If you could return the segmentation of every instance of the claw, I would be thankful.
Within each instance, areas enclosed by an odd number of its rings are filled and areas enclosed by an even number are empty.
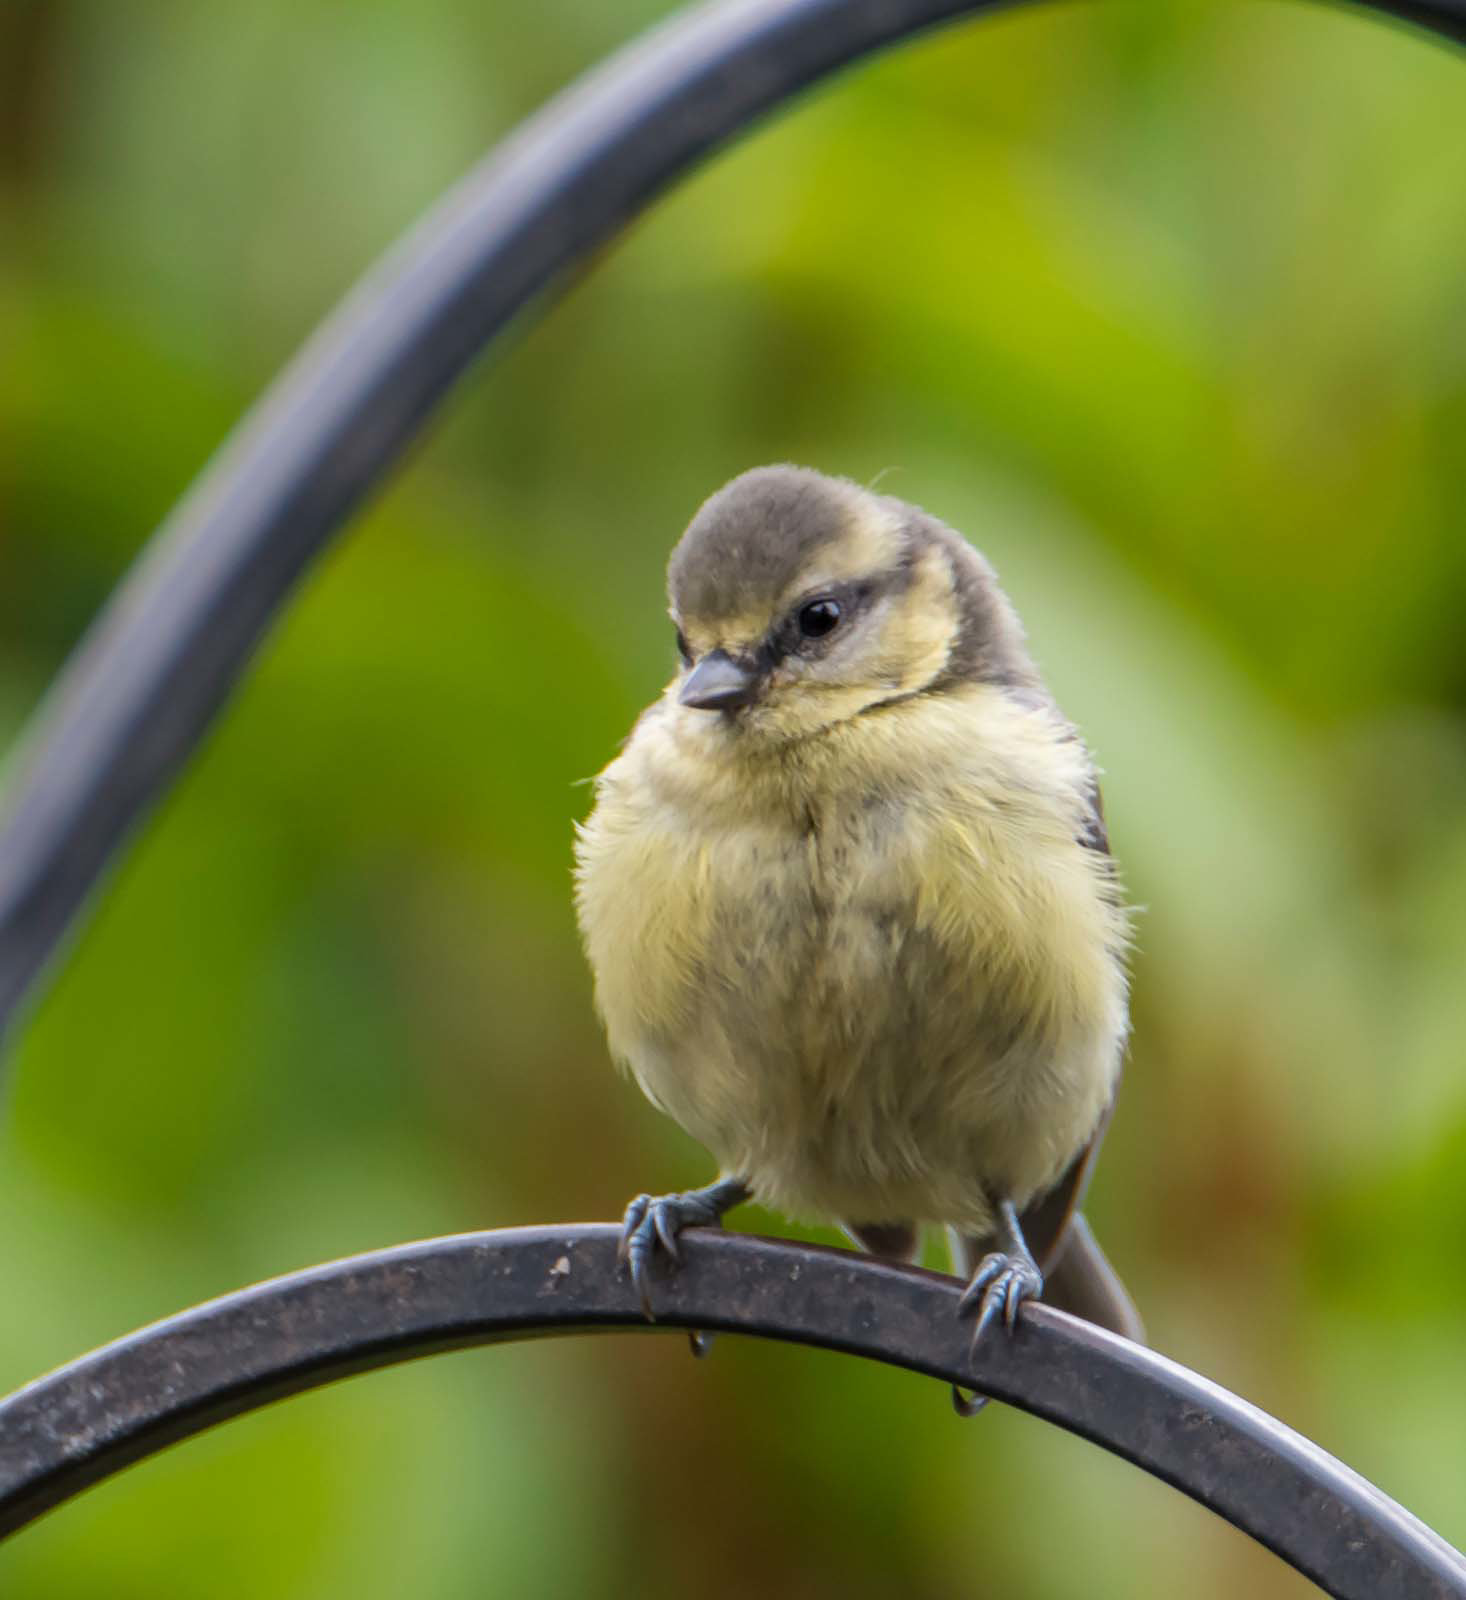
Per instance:
[[[1017,1314],[1025,1296],[1023,1281],[1016,1273],[1009,1277],[1004,1299],[1003,1315],[1005,1324],[1010,1334],[1015,1330]]]
[[[976,1415],[988,1405],[990,1397],[979,1393],[964,1395],[958,1385],[952,1384],[951,1389],[952,1404],[957,1415],[965,1419]]]
[[[971,1279],[959,1302],[959,1316],[969,1315],[983,1297],[984,1290],[1008,1266],[1008,1258],[1000,1253],[991,1253],[984,1258]]]
[[[650,1195],[642,1194],[637,1196],[629,1203],[623,1216],[622,1233],[618,1245],[618,1261],[624,1265],[629,1259],[632,1241],[652,1202]]]
[[[644,1220],[631,1237],[627,1249],[627,1263],[632,1284],[638,1294],[642,1309],[648,1321],[655,1321],[651,1300],[647,1265],[651,1250],[651,1242],[646,1232],[646,1224]]]
[[[973,1332],[972,1345],[974,1350],[993,1323],[1003,1304],[1005,1284],[1001,1275],[990,1287],[989,1292],[984,1295]]]
[[[640,1305],[646,1321],[655,1324],[656,1318],[650,1294],[650,1288],[643,1259],[639,1257],[633,1263],[631,1274],[633,1285],[637,1292]]]
[[[992,1253],[983,1260],[959,1301],[959,1315],[978,1314],[971,1345],[974,1351],[988,1330],[1000,1317],[1010,1335],[1015,1331],[1019,1312],[1027,1300],[1037,1298],[1043,1291],[1043,1278],[1030,1256],[999,1253]]]
[[[665,1250],[675,1263],[681,1263],[681,1254],[676,1237],[676,1231],[670,1219],[671,1207],[659,1205],[652,1210],[652,1218],[657,1236]]]
[[[677,1235],[687,1227],[720,1224],[723,1213],[748,1196],[748,1186],[742,1179],[725,1179],[702,1190],[659,1196],[637,1195],[625,1210],[617,1258],[626,1266],[647,1321],[656,1321],[651,1299],[650,1264],[659,1244],[675,1265],[683,1259]]]

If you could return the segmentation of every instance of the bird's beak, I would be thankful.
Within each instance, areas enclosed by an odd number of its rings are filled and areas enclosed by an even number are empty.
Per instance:
[[[731,710],[747,706],[756,698],[760,680],[757,672],[736,662],[720,649],[715,649],[702,658],[693,669],[683,684],[679,694],[679,703],[693,708],[712,710]]]

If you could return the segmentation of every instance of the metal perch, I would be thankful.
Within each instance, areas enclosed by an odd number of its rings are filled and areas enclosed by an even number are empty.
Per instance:
[[[1466,1596],[1466,1558],[1350,1469],[1274,1418],[1162,1356],[1037,1303],[1025,1308],[1016,1337],[981,1342],[973,1365],[969,1330],[957,1318],[958,1280],[844,1251],[707,1230],[686,1234],[684,1264],[658,1282],[658,1329],[698,1329],[758,1335],[862,1356],[950,1382],[969,1384],[1097,1443],[1170,1483],[1250,1534],[1341,1600],[1441,1600]],[[617,1254],[617,1226],[571,1225],[459,1235],[367,1254],[273,1280],[201,1305],[87,1355],[0,1401],[0,1534],[9,1533],[122,1467],[220,1421],[346,1375],[449,1349],[571,1332],[650,1331]]]

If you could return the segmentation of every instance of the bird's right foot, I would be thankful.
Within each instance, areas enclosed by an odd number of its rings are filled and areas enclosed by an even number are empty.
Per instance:
[[[749,1196],[749,1187],[742,1179],[730,1178],[697,1190],[660,1196],[638,1195],[629,1205],[624,1216],[618,1256],[627,1267],[647,1321],[656,1321],[650,1294],[650,1263],[659,1243],[675,1264],[681,1260],[678,1236],[687,1227],[720,1225],[724,1214]]]

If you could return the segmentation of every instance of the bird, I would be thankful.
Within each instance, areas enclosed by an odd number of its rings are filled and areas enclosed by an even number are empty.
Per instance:
[[[1079,1209],[1115,1098],[1128,1032],[1129,911],[1111,853],[1094,759],[1041,680],[1016,612],[987,560],[960,534],[920,507],[803,466],[775,465],[744,471],[702,503],[669,557],[668,594],[679,668],[595,782],[595,804],[575,836],[575,907],[611,1052],[648,1097],[715,1156],[720,1176],[702,1189],[632,1199],[621,1227],[621,1257],[652,1320],[651,1264],[660,1250],[676,1265],[684,1228],[713,1225],[749,1197],[795,1220],[838,1225],[857,1245],[888,1261],[914,1261],[925,1227],[946,1228],[977,1341],[1039,1297],[1132,1339],[1144,1338],[1137,1311]],[[952,1394],[964,1415],[984,1403]]]

